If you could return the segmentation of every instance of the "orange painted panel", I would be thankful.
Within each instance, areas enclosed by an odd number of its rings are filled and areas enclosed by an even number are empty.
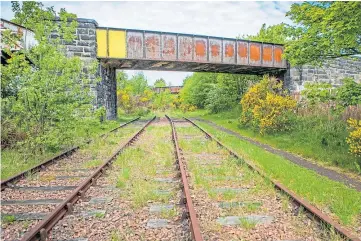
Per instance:
[[[248,43],[246,42],[239,41],[237,44],[237,63],[240,64],[248,64]]]
[[[282,64],[282,54],[283,52],[281,48],[277,47],[275,47],[274,50],[274,59],[275,63],[280,64]]]
[[[212,62],[218,62],[220,63],[222,59],[221,53],[222,43],[220,39],[209,39],[209,61]]]
[[[223,43],[223,47],[224,51],[223,56],[223,63],[231,63],[229,64],[235,63],[235,46],[236,42],[234,41],[228,40],[224,40]]]
[[[259,43],[251,43],[250,46],[250,64],[255,65],[260,65],[261,63],[261,44]]]
[[[262,62],[264,66],[272,66],[273,62],[272,59],[273,61],[273,50],[272,45],[264,44],[263,47],[262,56],[263,62]]]
[[[194,41],[194,59],[195,61],[199,61],[206,62],[207,60],[207,39],[205,38],[195,38]]]

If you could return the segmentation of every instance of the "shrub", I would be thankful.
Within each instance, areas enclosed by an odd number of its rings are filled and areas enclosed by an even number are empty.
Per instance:
[[[351,78],[345,78],[342,80],[343,84],[340,88],[337,89],[337,100],[339,104],[346,107],[347,106],[361,104],[361,83],[357,83]]]
[[[348,120],[348,124],[350,131],[349,135],[347,138],[347,143],[349,144],[351,153],[357,156],[361,156],[361,120],[350,119]]]
[[[322,102],[322,103],[327,102],[328,102],[335,99],[335,92],[333,89],[332,85],[328,83],[305,83],[305,88],[301,93],[302,96],[306,97],[307,101],[312,105]]]
[[[182,112],[189,112],[187,111],[192,112],[194,111],[198,108],[194,105],[188,104],[183,103],[180,105],[180,110],[181,108]]]
[[[282,91],[282,82],[278,82],[275,78],[270,78],[266,75],[261,82],[251,87],[241,100],[242,110],[241,123],[245,125],[250,125],[255,129],[259,130],[260,133],[283,131],[289,129],[290,123],[290,118],[296,106],[296,101]]]

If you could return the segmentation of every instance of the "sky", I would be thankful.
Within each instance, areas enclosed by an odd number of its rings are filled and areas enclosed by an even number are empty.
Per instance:
[[[54,2],[42,2],[47,6],[54,6],[56,11],[65,8],[68,12],[75,13],[80,18],[86,18],[95,19],[101,27],[127,28],[136,29],[195,34],[234,38],[246,34],[256,34],[261,27],[263,23],[270,25],[278,24],[282,22],[289,23],[291,22],[284,14],[290,9],[292,2],[281,2],[269,1],[265,2],[243,1],[237,1],[228,2],[224,1],[190,2],[157,2],[125,1],[119,2],[95,1],[91,2],[83,1],[68,2],[60,1]],[[155,71],[143,71],[148,80],[149,84],[153,84],[156,79],[162,78],[174,85],[182,85],[183,79],[193,73],[187,72]],[[1,17],[8,20],[12,20],[13,16],[10,2],[1,2]],[[131,77],[137,71],[124,71]]]

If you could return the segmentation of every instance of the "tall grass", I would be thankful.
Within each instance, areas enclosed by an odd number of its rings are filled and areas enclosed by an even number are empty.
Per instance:
[[[361,166],[361,158],[353,155],[349,152],[349,147],[346,141],[348,133],[346,120],[350,118],[361,118],[361,106],[351,106],[340,112],[335,112],[333,105],[321,105],[310,108],[304,107],[299,107],[292,120],[292,127],[289,131],[269,134],[261,135],[256,131],[250,129],[239,124],[239,118],[242,112],[238,107],[230,111],[214,114],[207,113],[203,110],[186,114],[193,117],[198,116],[213,121],[218,124],[241,134],[267,144],[302,156],[313,160],[321,164],[325,164],[329,166],[336,166],[359,174],[359,166]],[[182,113],[176,113],[178,116]]]

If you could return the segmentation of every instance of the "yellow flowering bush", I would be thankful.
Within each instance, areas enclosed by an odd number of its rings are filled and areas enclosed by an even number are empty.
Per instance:
[[[350,152],[355,155],[357,156],[361,156],[361,120],[351,119],[347,120],[350,131],[349,135],[346,140],[350,147]]]
[[[276,79],[265,76],[261,81],[250,88],[244,96],[241,101],[242,108],[241,123],[245,125],[249,125],[260,131],[261,135],[267,132],[275,132],[289,129],[290,115],[294,110],[296,106],[296,101],[289,96],[288,97],[282,89],[282,82],[277,81]]]
[[[196,110],[198,108],[194,105],[183,103],[182,103],[179,108],[183,111],[181,112],[192,112]]]

